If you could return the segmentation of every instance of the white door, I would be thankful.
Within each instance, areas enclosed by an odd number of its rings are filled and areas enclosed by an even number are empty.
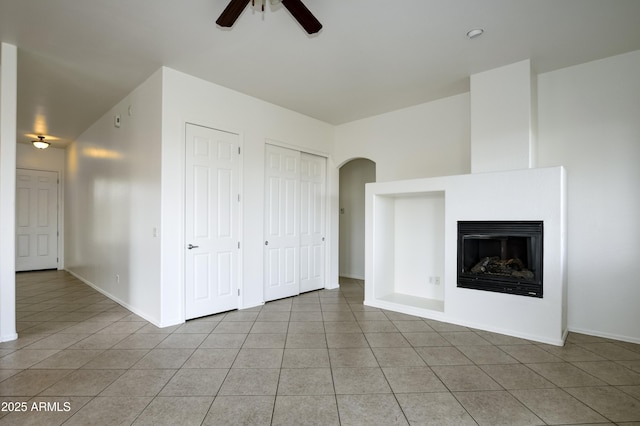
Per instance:
[[[300,292],[305,292],[325,288],[324,277],[325,237],[325,192],[326,158],[302,152],[300,160],[300,196],[301,200],[300,229]]]
[[[58,172],[17,169],[16,180],[16,271],[54,269],[58,267]]]
[[[186,169],[185,185],[186,201],[185,224],[185,280],[186,320],[238,308],[239,208],[239,135],[195,125],[187,124],[186,133]]]
[[[265,281],[264,297],[266,301],[278,299],[299,294],[300,266],[300,251],[299,174],[300,152],[266,144],[265,175],[265,255],[264,263]]]

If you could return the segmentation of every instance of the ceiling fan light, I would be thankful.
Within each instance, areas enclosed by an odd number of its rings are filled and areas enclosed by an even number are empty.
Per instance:
[[[50,143],[46,141],[44,141],[44,136],[38,136],[39,140],[33,140],[32,143],[35,148],[40,149],[45,149],[49,147],[50,145]]]

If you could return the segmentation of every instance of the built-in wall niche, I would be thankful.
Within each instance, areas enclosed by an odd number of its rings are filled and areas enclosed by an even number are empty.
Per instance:
[[[374,232],[377,238],[374,256],[377,260],[373,265],[376,276],[374,291],[376,300],[413,306],[417,308],[444,312],[444,261],[445,191],[433,191],[429,192],[375,196],[375,207]]]

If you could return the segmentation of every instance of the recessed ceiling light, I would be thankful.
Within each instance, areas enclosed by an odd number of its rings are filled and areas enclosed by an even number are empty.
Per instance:
[[[484,30],[480,28],[476,28],[478,29],[473,29],[469,30],[466,34],[469,39],[473,39],[478,37],[484,33]]]

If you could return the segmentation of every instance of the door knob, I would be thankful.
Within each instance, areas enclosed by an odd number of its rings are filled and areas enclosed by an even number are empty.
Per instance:
[[[266,246],[270,243],[268,241],[265,241],[265,246]]]
[[[198,246],[197,246],[190,244],[186,247],[190,250],[196,248],[200,247]]]

